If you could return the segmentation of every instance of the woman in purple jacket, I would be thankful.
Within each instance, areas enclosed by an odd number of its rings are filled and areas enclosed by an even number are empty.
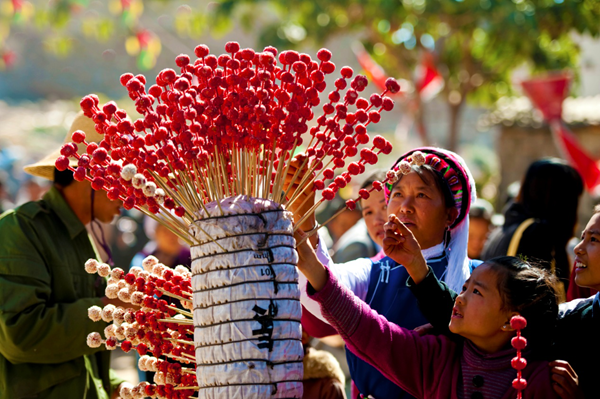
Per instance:
[[[524,357],[530,357],[544,349],[549,332],[553,327],[558,309],[554,277],[540,269],[532,267],[518,258],[506,257],[491,259],[475,269],[457,298],[453,309],[449,330],[467,339],[457,342],[445,336],[420,336],[415,332],[390,323],[339,283],[319,261],[311,245],[303,244],[298,247],[300,259],[299,267],[310,282],[309,295],[320,303],[323,314],[342,336],[350,350],[374,366],[389,379],[417,398],[516,398],[516,392],[511,384],[517,373],[510,365],[515,353],[509,342],[515,333],[510,326],[511,317],[520,314],[528,320],[528,326],[523,333],[530,341]],[[386,235],[383,248],[390,257],[408,268],[431,272],[411,231],[394,215],[390,215],[390,222],[386,224]],[[551,383],[549,367],[547,361],[531,361],[522,372],[528,383],[523,398],[557,398]]]

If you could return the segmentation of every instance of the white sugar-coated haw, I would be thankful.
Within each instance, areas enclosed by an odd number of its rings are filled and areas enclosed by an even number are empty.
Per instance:
[[[118,280],[124,275],[124,271],[120,268],[116,267],[111,270],[111,277],[117,280]]]
[[[92,348],[97,348],[101,346],[103,342],[101,335],[97,332],[93,332],[89,334],[88,335],[86,341],[88,346]]]
[[[146,182],[146,179],[144,175],[140,173],[136,173],[133,177],[131,181],[134,188],[141,189],[145,186]]]
[[[109,324],[106,328],[105,326],[104,333],[105,337],[109,338],[112,337],[116,337],[115,332],[115,325],[113,324]]]
[[[137,169],[135,165],[131,164],[126,164],[121,171],[121,176],[124,180],[129,181],[131,181],[136,174],[137,173]]]
[[[416,151],[412,154],[411,155],[412,161],[415,165],[420,166],[426,163],[426,159],[425,155],[421,152],[420,151]]]
[[[119,290],[127,287],[128,286],[126,281],[122,279],[118,281],[117,286]]]
[[[140,267],[138,266],[134,266],[130,268],[129,272],[133,274],[136,278],[140,275],[138,274],[144,270]]]
[[[92,274],[96,273],[98,269],[99,263],[96,259],[88,259],[85,264],[85,268],[86,272]]]
[[[111,269],[109,265],[105,263],[102,263],[97,266],[97,270],[98,274],[102,277],[108,277],[110,273]]]
[[[142,264],[143,268],[148,272],[152,273],[154,266],[158,264],[159,263],[158,259],[154,256],[151,255],[143,259]]]
[[[133,397],[131,393],[131,387],[125,385],[123,386],[122,386],[119,392],[119,394],[122,399],[133,399]]]
[[[156,193],[157,187],[155,183],[153,182],[147,182],[144,186],[143,188],[143,192],[145,196],[150,197],[154,197]]]
[[[141,306],[143,302],[145,295],[142,293],[138,291],[137,291],[131,294],[131,303],[136,306]]]
[[[156,384],[163,385],[166,383],[166,377],[164,372],[160,371],[156,373],[154,377],[154,381]]]
[[[386,178],[389,182],[390,184],[394,184],[397,182],[399,177],[395,171],[389,170],[386,174]]]
[[[117,307],[117,308],[113,313],[113,321],[117,326],[123,323],[124,323],[125,317],[125,309],[124,309],[121,307]]]
[[[138,368],[142,371],[149,371],[147,364],[147,361],[151,358],[147,355],[144,355],[140,357],[138,361]]]
[[[113,313],[116,308],[113,304],[107,304],[102,310],[101,315],[102,319],[106,322],[108,322],[112,321],[113,317]]]
[[[124,302],[130,302],[131,298],[131,295],[129,291],[129,288],[124,288],[120,290],[119,290],[117,295],[118,299],[119,299]]]
[[[157,188],[155,192],[155,193],[154,197],[158,205],[163,205],[165,200],[165,192],[163,189],[159,188]]]
[[[412,170],[411,164],[408,162],[404,160],[400,162],[398,169],[403,175],[405,175],[411,172]]]
[[[101,314],[102,310],[103,309],[98,306],[90,306],[92,307],[88,308],[88,316],[92,321],[96,322],[101,320],[102,319]]]
[[[131,394],[134,399],[143,399],[145,396],[144,388],[138,385],[135,385],[131,390]]]
[[[122,325],[117,326],[114,331],[115,335],[116,338],[121,341],[124,340],[125,340],[125,329],[124,324],[120,324]]]

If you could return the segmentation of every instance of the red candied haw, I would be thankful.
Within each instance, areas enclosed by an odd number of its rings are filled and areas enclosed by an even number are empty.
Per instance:
[[[265,52],[259,54],[258,57],[259,64],[264,67],[267,67],[273,65],[275,61],[275,55],[271,52],[267,50],[263,51]]]
[[[210,52],[209,47],[203,44],[196,46],[194,50],[195,54],[198,58],[202,58],[207,56]]]
[[[127,82],[126,87],[130,92],[137,92],[141,91],[144,86],[143,85],[138,79],[134,78],[132,78]]]
[[[335,82],[335,85],[338,90],[344,90],[347,86],[347,82],[342,78],[337,78]]]
[[[377,111],[370,111],[368,114],[369,121],[373,123],[377,123],[381,120],[381,116],[379,112]]]
[[[525,379],[521,378],[517,378],[513,380],[512,385],[514,389],[522,391],[522,390],[526,389],[527,385],[527,381]]]
[[[300,61],[297,61],[292,64],[292,69],[297,73],[301,74],[306,72],[306,64]]]
[[[354,157],[358,152],[357,148],[353,146],[349,147],[345,147],[347,148],[344,150],[345,155],[349,157]]]
[[[104,114],[109,118],[114,114],[115,114],[118,109],[116,104],[114,101],[110,101],[104,105],[102,111],[103,109]]]
[[[89,155],[85,154],[82,154],[78,160],[78,166],[80,166],[86,168],[88,167],[90,163],[90,159]]]
[[[185,214],[185,208],[182,206],[180,206],[175,208],[175,214],[179,217],[183,217]]]
[[[382,100],[383,102],[381,95],[377,94],[378,93],[373,93],[370,97],[370,99],[369,99],[371,103],[374,107],[380,107],[382,104]]]
[[[347,66],[344,66],[340,71],[341,74],[343,78],[348,79],[352,77],[354,72],[352,68]]]
[[[55,162],[55,166],[59,171],[63,171],[67,169],[70,163],[68,158],[64,156],[61,155]]]
[[[384,97],[383,101],[382,106],[385,111],[391,111],[394,107],[394,101],[388,97]]]
[[[320,179],[316,180],[315,179],[314,183],[313,183],[316,190],[323,190],[325,186],[324,183],[324,181]]]
[[[126,340],[121,343],[121,348],[124,352],[128,353],[132,348],[132,344],[131,342]]]
[[[159,98],[161,95],[163,91],[160,86],[156,85],[153,85],[149,88],[148,93],[151,95],[156,98]]]
[[[333,169],[329,168],[323,170],[323,177],[326,179],[332,179],[334,177],[334,173]]]
[[[322,197],[326,200],[331,200],[335,197],[335,193],[332,189],[328,188],[322,191]]]
[[[515,329],[516,330],[520,330],[524,329],[527,325],[527,321],[526,320],[523,316],[518,315],[513,317],[512,317],[510,321],[511,328]]]
[[[350,210],[352,210],[356,209],[356,204],[355,200],[351,199],[350,199],[346,201],[346,208]]]
[[[330,74],[334,72],[336,67],[334,63],[332,62],[323,62],[320,67],[321,71],[325,74]]]
[[[106,160],[108,156],[107,150],[104,148],[98,148],[93,152],[92,156],[93,160],[98,164],[104,163]]]
[[[176,72],[172,69],[168,68],[162,70],[159,74],[160,74],[161,78],[165,83],[170,84],[174,82],[176,80],[177,76]]]
[[[368,199],[370,196],[370,194],[368,190],[364,189],[360,189],[358,195],[363,199]]]
[[[522,370],[526,367],[527,363],[526,359],[525,359],[521,357],[514,357],[511,361],[511,367],[517,370]]]
[[[146,385],[144,388],[145,394],[152,397],[156,395],[156,393],[157,387],[154,385]]]
[[[334,180],[335,184],[340,188],[343,188],[347,185],[346,181],[344,177],[340,175],[341,176],[337,176]]]
[[[179,54],[175,59],[176,65],[181,68],[185,67],[186,66],[190,63],[190,58],[188,55],[184,54]]]
[[[400,91],[400,86],[396,79],[392,78],[388,78],[385,83],[385,86],[387,90],[391,93],[396,93]]]
[[[132,283],[133,285],[136,279],[135,275],[132,273],[127,273],[124,278],[127,283],[131,285]]]
[[[329,61],[331,59],[332,55],[331,51],[327,50],[329,49],[321,48],[317,53],[317,57],[320,61],[325,62]]]
[[[111,200],[118,200],[120,196],[120,191],[118,188],[114,187],[107,192],[107,197]]]
[[[240,50],[240,46],[238,42],[232,41],[231,42],[227,42],[225,46],[225,51],[229,53],[236,53]]]
[[[76,144],[74,143],[65,143],[61,148],[60,152],[62,156],[68,157],[72,156],[76,153],[78,148]]]
[[[516,336],[511,339],[511,344],[515,349],[519,350],[523,350],[527,345],[527,341],[525,337],[520,336]]]
[[[139,80],[141,83],[145,85],[146,83],[146,79],[144,75],[140,74],[136,75],[135,78]]]
[[[340,99],[340,95],[338,91],[333,91],[329,93],[328,98],[332,103],[335,103],[339,101]]]
[[[93,189],[97,191],[100,190],[104,187],[105,180],[101,177],[94,177],[94,178],[91,183],[92,190]]]
[[[335,158],[333,159],[334,165],[338,168],[343,168],[345,165],[345,161],[343,159],[339,158]]]
[[[323,82],[325,77],[324,76],[323,72],[322,72],[318,70],[311,72],[310,76],[311,80],[312,80],[317,83]]]
[[[379,135],[378,135],[373,138],[373,146],[378,149],[382,149],[387,144],[387,140],[383,137]]]
[[[353,162],[349,164],[348,168],[348,172],[352,175],[358,175],[360,171],[360,168],[358,163],[357,162]]]
[[[356,103],[356,107],[359,109],[364,109],[368,108],[369,104],[369,102],[364,98],[361,97],[357,99]]]
[[[392,143],[387,142],[384,148],[381,149],[381,152],[386,155],[391,153],[391,152],[393,148],[391,144]]]
[[[120,76],[120,82],[122,86],[126,86],[126,85],[134,76],[133,74],[129,73],[125,73]]]
[[[84,167],[80,166],[75,170],[75,171],[73,176],[76,181],[81,181],[85,180],[86,175],[86,171]]]
[[[374,180],[372,184],[373,189],[377,191],[381,191],[383,189],[383,185],[380,181]]]
[[[147,346],[143,343],[139,343],[136,349],[139,355],[142,356],[146,354],[148,350]]]
[[[358,109],[356,113],[355,114],[357,120],[361,123],[366,123],[369,119],[367,114],[364,109]]]

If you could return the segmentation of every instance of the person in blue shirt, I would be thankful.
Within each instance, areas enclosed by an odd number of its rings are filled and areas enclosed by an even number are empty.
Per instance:
[[[468,213],[471,204],[476,198],[474,181],[464,161],[456,154],[441,148],[423,147],[408,152],[400,157],[388,173],[392,179],[384,188],[388,204],[388,214],[396,214],[412,232],[420,245],[424,257],[436,276],[455,289],[460,289],[474,267],[482,262],[470,260],[467,256],[467,244],[469,225]],[[340,281],[374,309],[392,322],[406,328],[414,328],[427,323],[406,283],[409,276],[405,268],[388,257],[377,260],[363,258],[342,264],[334,264],[320,241],[317,245],[318,257]],[[386,378],[374,368],[347,350],[347,356],[353,383],[352,398],[412,398],[407,393]],[[300,280],[303,306],[316,317],[325,321],[320,312],[319,305],[306,296],[306,279],[301,275]]]

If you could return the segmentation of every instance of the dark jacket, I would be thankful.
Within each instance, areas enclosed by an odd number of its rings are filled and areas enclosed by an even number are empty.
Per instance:
[[[570,267],[566,250],[567,243],[564,239],[564,234],[557,234],[557,228],[547,221],[543,220],[535,220],[523,233],[517,251],[517,256],[522,255],[526,257],[528,261],[538,262],[540,267],[550,270],[552,260],[555,259],[556,274],[564,284],[565,290],[568,288]],[[493,231],[487,241],[481,256],[484,261],[495,257],[507,255],[510,242],[519,225],[531,217],[522,205],[518,203],[512,203],[505,212],[505,224]]]
[[[94,323],[87,316],[87,309],[94,305],[101,306],[105,282],[103,278],[86,273],[84,263],[96,255],[85,228],[56,189],[52,188],[41,201],[31,202],[4,214],[0,219],[0,236],[2,240],[0,247],[0,399],[41,398],[107,399],[110,392],[122,381],[109,373],[109,353],[103,347],[93,349],[87,346],[86,337],[90,332],[103,330],[107,324],[103,322]]]

